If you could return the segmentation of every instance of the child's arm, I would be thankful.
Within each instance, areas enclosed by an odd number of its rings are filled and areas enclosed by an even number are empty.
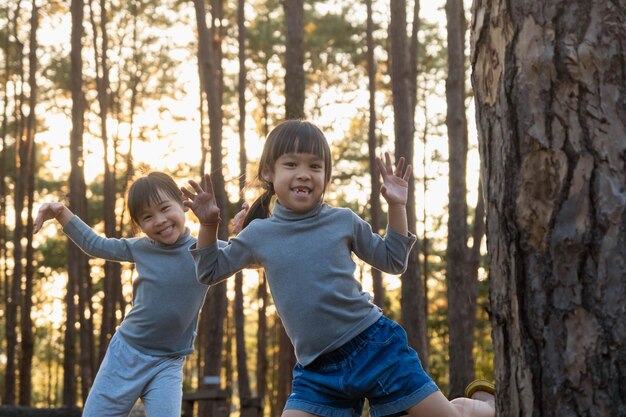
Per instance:
[[[37,233],[42,227],[45,222],[52,219],[56,219],[61,225],[63,227],[70,221],[74,214],[62,203],[56,203],[45,203],[41,205],[34,221],[34,226],[33,233]]]
[[[220,210],[216,203],[215,196],[212,189],[211,179],[209,174],[205,174],[202,185],[192,180],[187,181],[194,190],[196,194],[182,186],[181,190],[185,198],[184,205],[192,210],[198,219],[200,224],[197,242],[197,248],[201,248],[209,246],[213,244],[217,241],[217,232],[220,221]]]
[[[408,182],[412,171],[412,167],[409,163],[404,170],[405,159],[402,156],[398,161],[394,172],[389,152],[385,152],[385,163],[378,156],[376,159],[377,165],[383,181],[381,192],[388,204],[388,226],[396,232],[406,236],[408,233],[408,225],[406,207],[408,196]]]

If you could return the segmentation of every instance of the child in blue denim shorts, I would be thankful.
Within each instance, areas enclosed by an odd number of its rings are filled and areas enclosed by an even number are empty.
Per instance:
[[[352,254],[385,273],[400,274],[406,269],[408,257],[417,237],[408,231],[406,208],[411,167],[400,157],[394,170],[389,154],[376,160],[383,182],[381,192],[388,205],[388,226],[384,238],[372,231],[370,225],[349,209],[331,207],[322,201],[331,177],[331,153],[324,134],[308,121],[288,120],[275,127],[268,136],[260,160],[257,177],[266,192],[250,207],[240,234],[223,247],[217,245],[216,234],[220,219],[209,175],[205,175],[201,184],[190,179],[190,189],[182,188],[186,206],[192,209],[201,224],[197,242],[191,249],[200,283],[211,284],[218,282],[246,267],[264,267],[278,313],[293,344],[298,362],[294,369],[292,391],[284,408],[283,417],[302,417],[308,415],[331,417],[359,417],[367,398],[372,417],[382,417],[406,412],[415,417],[490,417],[495,415],[493,396],[480,400],[465,398],[448,401],[422,367],[416,352],[408,346],[406,333],[398,324],[385,317],[354,277],[355,265]],[[275,195],[276,199],[270,214],[270,204]]]
[[[134,263],[138,276],[133,281],[133,305],[110,341],[84,406],[82,417],[126,417],[139,397],[142,399],[148,417],[167,417],[180,416],[182,400],[183,366],[186,355],[192,353],[199,311],[203,304],[208,287],[197,281],[194,264],[188,249],[195,241],[186,225],[186,209],[179,187],[169,175],[161,172],[152,172],[136,180],[129,189],[127,205],[133,225],[140,229],[146,236],[118,239],[101,237],[62,203],[45,203],[40,206],[35,222],[34,233],[38,232],[46,221],[56,219],[63,227],[63,232],[88,255],[112,261]],[[235,229],[241,224],[244,212],[240,212],[235,219]]]

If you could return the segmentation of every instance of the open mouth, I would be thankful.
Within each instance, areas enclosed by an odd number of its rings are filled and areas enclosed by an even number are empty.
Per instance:
[[[171,225],[167,227],[158,232],[159,235],[165,235],[170,233],[173,229],[173,225]]]
[[[312,192],[311,191],[309,188],[305,187],[294,187],[293,190],[296,195],[308,195]]]

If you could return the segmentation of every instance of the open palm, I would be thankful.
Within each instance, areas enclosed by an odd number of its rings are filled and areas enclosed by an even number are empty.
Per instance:
[[[402,156],[398,161],[394,171],[391,161],[391,158],[388,152],[385,152],[385,161],[383,162],[381,158],[377,157],[376,162],[383,181],[381,192],[388,204],[399,204],[406,205],[408,198],[408,182],[412,171],[412,167],[409,163],[404,169],[405,160]]]
[[[187,181],[194,191],[192,191],[184,187],[180,187],[185,199],[183,202],[184,205],[192,210],[202,225],[216,224],[220,222],[220,209],[217,205],[214,193],[212,187],[211,179],[209,174],[205,174],[202,184],[200,184],[192,180]]]

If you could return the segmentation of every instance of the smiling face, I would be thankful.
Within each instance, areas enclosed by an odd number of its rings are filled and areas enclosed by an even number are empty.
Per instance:
[[[158,199],[152,200],[141,209],[138,214],[137,221],[138,225],[145,234],[151,239],[160,243],[168,245],[174,244],[186,232],[185,221],[185,208],[180,202],[161,190],[158,194]]]
[[[274,190],[279,201],[282,205],[296,212],[301,213],[309,211],[322,200],[322,196],[325,190],[325,164],[324,160],[315,154],[305,153],[285,153],[278,158],[275,162],[273,172],[266,173],[266,180],[273,184]]]

